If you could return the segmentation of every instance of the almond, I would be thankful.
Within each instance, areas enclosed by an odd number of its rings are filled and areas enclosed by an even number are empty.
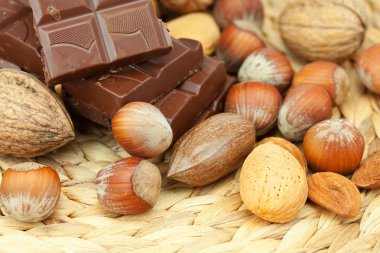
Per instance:
[[[356,170],[352,178],[352,180],[357,186],[361,188],[372,189],[379,189],[380,187],[380,152],[376,152],[367,157],[367,158],[360,166],[358,170]]]
[[[288,222],[296,218],[299,212],[306,202],[308,192],[306,174],[304,169],[296,158],[285,148],[270,141],[256,147],[244,162],[240,176],[240,194],[243,202],[248,209],[261,218],[271,222],[277,222],[281,223]]]
[[[55,94],[36,78],[26,73],[20,71],[7,69],[0,69],[0,154],[21,157],[32,157],[42,155],[62,146],[74,138],[74,130],[72,122],[69,115],[60,99]]]
[[[298,161],[305,171],[306,174],[308,169],[307,165],[307,162],[305,157],[299,148],[295,145],[289,141],[288,141],[285,139],[278,137],[269,137],[264,139],[257,144],[258,145],[264,144],[269,142],[270,143],[276,144],[290,152]]]
[[[168,178],[183,182],[195,186],[200,186],[212,183],[237,169],[252,150],[255,143],[255,128],[251,121],[240,115],[231,113],[220,113],[202,122],[191,129],[176,142],[174,146],[169,166]]]
[[[309,192],[308,196],[310,200],[327,209],[339,215],[352,218],[357,216],[360,210],[361,206],[361,198],[360,193],[355,184],[345,177],[339,174],[331,172],[322,172],[314,174],[308,178],[308,182]]]

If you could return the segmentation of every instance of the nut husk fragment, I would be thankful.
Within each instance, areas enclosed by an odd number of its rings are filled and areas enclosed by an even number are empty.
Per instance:
[[[74,138],[74,130],[72,122],[69,115],[60,99],[50,90],[46,86],[33,76],[21,71],[6,69],[0,69],[0,154],[18,157],[33,157],[45,154],[66,144]]]
[[[297,55],[307,60],[324,60],[340,62],[346,59],[359,48],[363,41],[368,19],[365,7],[361,0],[297,0],[289,3],[280,16],[279,22],[282,39],[290,50]]]

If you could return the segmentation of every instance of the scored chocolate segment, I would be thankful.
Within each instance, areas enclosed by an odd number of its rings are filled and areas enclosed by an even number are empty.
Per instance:
[[[170,37],[162,22],[156,18],[153,5],[150,0],[128,1],[112,0],[37,0],[30,2],[33,12],[37,32],[43,48],[43,57],[45,68],[45,81],[49,84],[66,81],[75,78],[83,77],[118,66],[139,62],[167,54],[171,50],[172,46]]]
[[[137,64],[130,65],[87,79],[69,82],[63,84],[63,88],[68,100],[73,103],[81,103],[88,106],[74,106],[77,113],[89,118],[103,126],[110,127],[110,120],[119,109],[127,103],[135,101],[153,102],[169,92],[192,74],[199,70],[203,60],[203,56],[201,44],[196,41],[187,39],[173,40],[173,50],[167,55],[152,60]],[[89,106],[98,109],[97,117],[94,117],[93,112],[89,112],[85,109]]]
[[[195,74],[178,87],[156,103],[154,104],[165,116],[172,128],[173,132],[173,140],[177,139],[188,130],[202,113],[220,93],[226,81],[227,74],[223,62],[206,57],[203,62],[201,70]]]
[[[228,91],[233,85],[237,83],[237,78],[234,76],[228,75],[226,81],[222,90],[217,97],[201,115],[196,121],[195,124],[197,124],[206,119],[212,116],[222,112],[224,111],[224,104]]]
[[[224,98],[226,91],[226,70],[222,62],[209,58],[205,58],[203,62],[201,70],[192,76],[187,80],[158,101],[153,104],[160,109],[172,127],[175,140],[192,127],[194,123],[206,109],[217,113],[220,107],[215,107],[213,103],[215,98]],[[64,99],[69,108],[74,112],[94,122],[109,128],[111,127],[111,118],[98,107],[91,103],[82,101],[81,99],[74,96],[70,96],[66,91],[63,85]],[[232,85],[230,78],[227,78],[228,86]],[[222,91],[223,95],[219,96]],[[174,75],[176,72],[172,72]]]
[[[18,3],[12,0],[2,0],[0,3],[0,57],[17,65],[24,70],[35,74],[41,77],[43,76],[43,67],[39,51],[40,45],[38,39],[35,34],[35,31],[33,27],[33,23],[32,12],[30,8],[20,3]]]

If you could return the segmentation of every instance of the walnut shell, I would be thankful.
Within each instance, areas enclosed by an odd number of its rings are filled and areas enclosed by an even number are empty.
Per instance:
[[[178,13],[186,13],[206,10],[213,2],[213,0],[160,0],[160,3],[166,8],[171,11]]]
[[[366,8],[361,0],[297,0],[288,4],[280,16],[279,23],[282,38],[287,47],[295,54],[307,60],[325,60],[337,62],[342,62],[355,52],[362,44],[367,24],[367,17]]]
[[[21,157],[32,157],[42,155],[62,146],[74,138],[74,130],[72,122],[69,115],[60,99],[50,90],[46,86],[33,76],[21,71],[6,69],[0,69],[0,154]]]

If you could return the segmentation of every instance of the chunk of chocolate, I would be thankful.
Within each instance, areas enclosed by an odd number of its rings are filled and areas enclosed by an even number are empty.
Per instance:
[[[33,27],[33,23],[32,12],[30,8],[13,0],[0,0],[0,57],[15,64],[25,71],[36,74],[41,77],[43,77],[43,69],[39,51],[40,45],[38,39],[35,34],[35,31]]]
[[[175,140],[188,130],[220,93],[224,92],[226,79],[226,70],[222,62],[207,57],[203,60],[202,69],[158,101],[153,104],[160,109],[172,127]],[[111,117],[105,113],[100,108],[96,106],[94,102],[90,102],[89,99],[94,98],[90,95],[85,102],[76,96],[71,96],[67,93],[64,84],[63,88],[64,92],[64,99],[69,108],[74,112],[94,122],[111,129]],[[100,90],[105,94],[105,89]],[[89,93],[87,88],[87,95]]]
[[[172,128],[173,132],[173,140],[177,139],[189,129],[191,128],[194,123],[207,108],[210,104],[220,93],[226,81],[227,74],[223,62],[206,57],[203,62],[201,70],[195,74],[163,98],[154,104],[165,116]]]
[[[110,127],[110,120],[119,109],[128,102],[136,101],[153,102],[169,92],[201,67],[203,59],[203,54],[201,44],[196,41],[187,39],[173,40],[173,50],[167,55],[142,63],[131,65],[112,71],[86,79],[64,83],[63,88],[69,100],[81,102],[95,108],[99,111],[98,117],[90,116],[94,112],[89,112],[82,107],[76,106],[74,107],[88,112],[78,112],[86,117],[86,115],[94,121],[103,126]]]
[[[226,96],[229,90],[233,85],[237,83],[237,78],[233,76],[229,75],[227,77],[227,81],[226,81],[222,90],[217,97],[201,115],[196,121],[195,124],[197,124],[206,119],[216,114],[220,113],[224,111],[224,104]]]
[[[171,39],[163,23],[156,18],[153,5],[150,0],[127,1],[123,0],[34,0],[30,2],[32,8],[37,34],[43,48],[43,56],[45,75],[45,80],[48,84],[69,81],[75,78],[80,78],[95,74],[100,71],[105,71],[109,69],[154,58],[169,53],[172,48]]]

